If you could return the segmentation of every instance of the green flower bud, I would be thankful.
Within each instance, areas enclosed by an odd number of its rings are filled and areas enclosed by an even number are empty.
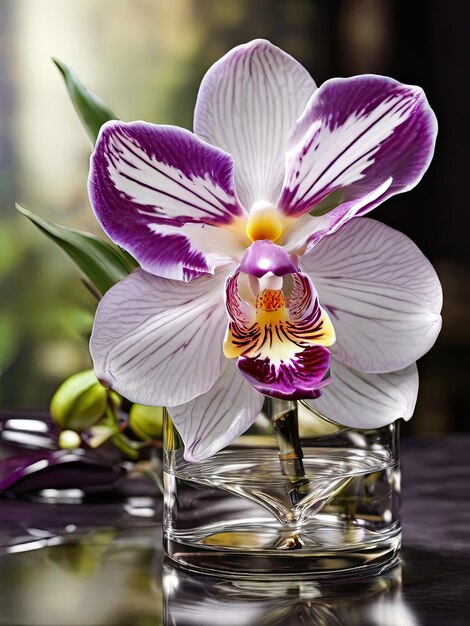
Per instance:
[[[62,383],[51,400],[50,411],[55,422],[61,428],[81,432],[93,425],[105,415],[108,398],[108,392],[97,380],[92,370],[87,370],[73,375]]]
[[[64,430],[59,434],[58,444],[60,448],[65,449],[75,449],[81,447],[81,439],[78,433],[72,430]]]
[[[143,441],[158,440],[162,440],[163,422],[163,407],[155,407],[145,406],[137,404],[132,405],[129,415],[129,425],[133,432]]]

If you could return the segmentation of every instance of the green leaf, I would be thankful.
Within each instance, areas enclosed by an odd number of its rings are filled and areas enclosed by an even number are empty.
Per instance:
[[[309,212],[311,216],[319,217],[329,212],[341,204],[344,196],[342,188],[338,188],[330,193],[322,200]]]
[[[35,214],[17,203],[16,208],[24,215],[42,232],[60,246],[77,265],[99,291],[102,295],[113,285],[130,273],[137,265],[136,261],[119,249],[89,233],[65,227]]]
[[[117,118],[108,106],[92,92],[88,91],[73,70],[60,60],[56,58],[51,58],[62,75],[71,100],[77,113],[93,144],[95,143],[97,136],[102,125],[106,122]]]

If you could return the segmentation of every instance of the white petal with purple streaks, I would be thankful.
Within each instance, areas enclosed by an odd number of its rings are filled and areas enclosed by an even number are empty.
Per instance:
[[[287,139],[294,122],[303,111],[310,97],[316,88],[314,81],[303,67],[289,55],[265,40],[256,40],[235,48],[218,61],[207,73],[201,84],[195,112],[194,128],[196,134],[233,155],[236,165],[235,181],[239,196],[247,210],[259,199],[274,203],[279,195],[284,175],[284,157]]]
[[[321,216],[311,216],[307,214],[302,215],[295,219],[289,226],[283,236],[283,246],[287,252],[298,254],[304,254],[319,242],[324,236],[333,234],[349,221],[364,207],[383,197],[390,186],[392,182],[391,176],[381,185],[369,193],[358,200],[355,200],[344,203],[336,209]]]
[[[192,241],[187,225],[198,224],[225,227],[245,213],[238,202],[233,185],[233,160],[228,154],[205,143],[188,131],[174,127],[153,125],[142,122],[126,123],[109,121],[101,130],[91,162],[89,184],[90,198],[97,217],[107,234],[117,243],[134,255],[144,269],[161,276],[179,279],[185,278],[187,273],[212,271],[215,265],[208,262],[203,249]]]
[[[301,259],[306,270],[314,282],[323,307],[328,311],[336,332],[336,343],[331,350],[334,357],[346,365],[368,372],[386,372],[400,369],[415,361],[430,349],[435,341],[441,326],[442,292],[438,278],[432,266],[413,242],[403,234],[379,222],[361,217],[345,226],[333,236],[326,237]]]
[[[345,366],[332,359],[331,365],[332,383],[325,388],[321,397],[315,400],[305,400],[309,405],[324,416],[339,424],[359,429],[378,428],[391,423],[399,418],[410,419],[415,407],[419,383],[417,367],[413,364],[406,368],[398,371],[380,374],[366,374]]]
[[[315,207],[334,192],[339,206],[350,203],[371,194],[391,177],[392,181],[385,193],[356,208],[355,213],[364,214],[391,195],[408,190],[417,184],[428,167],[433,154],[437,126],[435,117],[420,88],[406,85],[382,76],[365,75],[345,79],[341,78],[329,80],[316,91],[294,128],[289,140],[286,161],[286,175],[282,192],[278,204],[286,215],[297,216],[307,212],[315,213]],[[339,210],[341,218],[345,212]]]
[[[189,461],[199,461],[211,456],[233,441],[250,427],[260,412],[263,402],[263,396],[258,392],[238,374],[233,361],[227,361],[223,373],[210,390],[192,401],[179,406],[169,407],[169,411],[173,421],[185,444],[185,458]]]
[[[159,246],[167,237],[170,244],[175,241],[175,237],[179,237],[186,241],[183,245],[187,246],[186,260],[193,255],[203,254],[206,267],[205,272],[214,273],[215,269],[228,263],[237,263],[242,257],[246,249],[243,245],[240,237],[235,236],[231,230],[205,224],[189,223],[182,228],[157,224],[149,227],[159,238]],[[183,273],[179,272],[173,277],[179,280],[184,279],[187,271],[193,269],[200,272],[198,265],[192,266],[187,262]],[[158,275],[163,275],[158,271],[153,271]]]
[[[221,373],[225,362],[222,352],[222,345],[227,319],[223,302],[224,283],[227,273],[219,270],[215,275],[199,277],[188,284],[156,277],[142,270],[138,269],[109,290],[98,305],[90,346],[97,377],[130,400],[149,405],[174,405],[186,402],[210,389]]]

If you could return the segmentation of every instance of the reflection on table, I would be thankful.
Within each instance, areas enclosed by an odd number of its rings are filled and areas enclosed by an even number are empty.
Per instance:
[[[470,536],[468,525],[470,506],[468,479],[468,438],[450,438],[445,440],[407,442],[404,447],[404,501],[403,506],[404,548],[400,565],[374,578],[334,581],[292,579],[288,581],[230,580],[199,575],[178,568],[163,558],[161,539],[161,500],[150,483],[133,483],[119,492],[74,502],[72,498],[65,502],[51,494],[40,501],[0,499],[0,626],[8,626],[182,626],[273,626],[277,625],[366,626],[462,626],[470,624]]]

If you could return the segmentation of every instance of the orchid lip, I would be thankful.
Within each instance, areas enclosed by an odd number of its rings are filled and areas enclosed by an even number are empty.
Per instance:
[[[303,380],[292,376],[292,367],[288,364],[283,364],[276,373],[268,359],[261,361],[259,359],[239,358],[237,364],[237,370],[254,387],[260,392],[268,396],[286,400],[317,399],[322,395],[323,389],[332,381],[329,372],[330,355],[328,350],[320,345],[304,351],[303,356],[305,365],[305,357],[310,351],[314,353],[319,365],[320,376],[316,377],[317,371],[312,376],[307,374]],[[304,371],[308,371],[308,367]]]
[[[308,277],[298,270],[289,275],[281,276],[268,272],[259,278],[244,273],[240,266],[227,281],[226,292],[226,305],[230,321],[224,343],[224,353],[227,358],[237,358],[237,370],[253,386],[263,394],[285,399],[314,398],[319,396],[323,387],[329,383],[330,351],[326,348],[335,342],[335,332],[327,313],[320,307],[314,286]]]

